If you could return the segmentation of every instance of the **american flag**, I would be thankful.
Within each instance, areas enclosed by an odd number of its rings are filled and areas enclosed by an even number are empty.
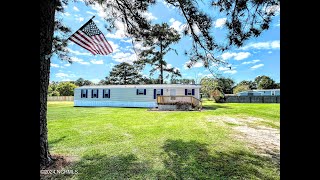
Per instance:
[[[98,28],[91,18],[90,20],[71,36],[70,35],[69,40],[73,41],[75,43],[91,52],[94,55],[98,54],[105,55],[109,54],[109,53],[113,52],[113,50],[111,46],[108,42],[103,34]]]

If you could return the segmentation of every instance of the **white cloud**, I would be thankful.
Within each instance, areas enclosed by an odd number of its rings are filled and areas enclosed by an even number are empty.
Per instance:
[[[90,62],[93,64],[103,64],[103,60],[91,60]]]
[[[85,12],[92,15],[95,15],[95,13],[88,11]]]
[[[67,64],[63,65],[66,66],[67,66],[67,67],[72,65],[69,63]]]
[[[172,68],[173,67],[172,64],[167,64],[166,68]]]
[[[94,22],[99,23],[101,22],[97,20],[93,20]]]
[[[237,73],[237,70],[226,70],[228,71],[224,71],[224,73],[229,74],[233,74]]]
[[[113,41],[108,41],[113,50],[113,53],[115,53],[121,50],[119,50],[119,45],[114,43]]]
[[[92,9],[97,11],[97,15],[103,19],[108,17],[112,14],[109,14],[112,12],[106,12],[105,13],[104,8],[106,8],[106,5],[104,4],[95,3],[91,5]]]
[[[254,49],[276,49],[280,48],[280,40],[276,40],[274,41],[261,42],[255,43],[251,43],[245,46],[240,48],[241,50]]]
[[[218,28],[222,28],[223,26],[226,22],[227,18],[220,18],[216,20],[215,23],[215,27]]]
[[[137,60],[137,59],[136,55],[132,53],[127,53],[119,52],[111,56],[114,61],[121,62],[126,62],[132,64],[133,62],[133,61]]]
[[[183,30],[185,26],[185,24],[183,24],[179,21],[174,19],[175,18],[171,18],[169,21],[170,23],[171,21],[171,23],[170,27],[175,29],[176,30],[180,33],[182,33]]]
[[[177,8],[176,7],[162,0],[159,2],[161,2],[170,10]]]
[[[130,43],[133,41],[130,39],[126,39],[128,40],[121,39],[121,42]]]
[[[71,57],[71,61],[74,62],[76,62],[83,65],[88,65],[91,63],[87,62],[84,62],[83,59],[82,59],[75,57]]]
[[[265,9],[266,13],[269,13],[267,14],[271,13],[275,13],[276,16],[280,14],[280,6],[278,5],[271,5],[273,6],[269,6]]]
[[[221,56],[223,60],[228,60],[226,59],[234,58],[236,60],[241,60],[247,58],[252,54],[248,52],[243,52],[235,53],[225,52],[227,53],[223,53]]]
[[[78,8],[74,6],[73,9],[73,10],[78,11],[80,10]]]
[[[68,77],[69,77],[69,75],[64,73],[56,73],[55,76],[59,78]]]
[[[157,17],[153,16],[154,15],[150,12],[146,12],[142,14],[147,20],[154,20],[159,19]]]
[[[66,13],[62,13],[62,15],[69,16],[70,16],[70,13],[68,12],[64,12]]]
[[[258,62],[260,62],[260,60],[253,60],[251,61],[244,62],[241,64],[254,64]]]
[[[97,83],[101,80],[99,79],[91,79],[90,81],[94,83]]]
[[[125,24],[119,21],[116,21],[115,24],[116,29],[117,29],[115,33],[113,34],[110,33],[106,34],[106,37],[110,38],[119,39],[125,38],[126,36],[125,30],[126,30]]]
[[[275,24],[276,27],[280,27],[280,18],[277,23],[278,24]]]
[[[195,68],[202,67],[203,66],[202,62],[198,62],[200,61],[197,62],[194,64],[193,65],[191,68]],[[184,67],[184,69],[189,69],[187,66],[188,63],[190,63],[190,61],[188,61],[183,65]]]
[[[85,19],[82,17],[77,18],[75,19],[78,20],[80,22],[81,22]]]
[[[68,51],[76,55],[82,55],[87,56],[91,56],[91,54],[86,52],[84,53],[74,50],[73,50],[69,48],[68,47]]]
[[[280,48],[280,41],[275,41],[271,42],[271,48],[273,49]]]
[[[269,54],[273,53],[271,52],[273,51],[268,51]]]
[[[231,69],[227,67],[226,67],[219,67],[218,69],[221,71],[226,71]]]
[[[264,64],[257,64],[259,65],[255,65],[250,68],[252,69],[256,69],[264,66]]]
[[[57,64],[51,63],[50,66],[53,67],[59,68],[59,65]]]

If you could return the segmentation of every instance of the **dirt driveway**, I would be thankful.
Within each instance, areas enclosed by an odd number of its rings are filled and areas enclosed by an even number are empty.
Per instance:
[[[274,162],[280,165],[280,131],[281,130],[256,124],[262,124],[258,122],[266,121],[264,119],[253,117],[239,117],[217,116],[208,118],[208,121],[213,122],[219,123],[221,125],[226,126],[231,125],[231,128],[236,132],[232,135],[236,138],[246,142],[248,146],[254,150],[258,154],[262,156],[266,156],[271,158]]]

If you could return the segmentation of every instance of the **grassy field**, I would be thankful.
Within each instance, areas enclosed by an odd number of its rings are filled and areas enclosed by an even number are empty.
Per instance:
[[[228,126],[222,126],[218,123],[208,121],[208,118],[216,116],[243,117],[256,117],[265,120],[252,125],[262,125],[278,129],[280,125],[280,104],[218,104],[207,101],[203,103],[205,109],[201,112],[197,111],[179,112],[160,112],[150,111],[146,108],[124,108],[102,107],[91,108],[87,107],[73,107],[73,102],[48,102],[48,129],[49,145],[51,154],[56,154],[76,157],[76,161],[68,169],[76,170],[80,173],[73,175],[61,175],[55,178],[68,179],[122,179],[126,178],[133,179],[240,179],[279,179],[280,172],[279,167],[266,157],[255,154],[243,141],[238,140],[233,137],[232,123]]]

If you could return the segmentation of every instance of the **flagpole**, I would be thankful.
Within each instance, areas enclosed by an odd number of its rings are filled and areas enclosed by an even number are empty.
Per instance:
[[[91,21],[94,17],[95,19],[95,15],[89,19],[86,23],[79,28],[80,30],[82,28],[90,22],[90,19]],[[77,32],[78,31],[75,32],[65,40],[63,41],[62,42],[60,46],[62,46],[62,44],[68,41],[70,37],[73,37],[71,36]],[[50,56],[55,52],[56,52],[58,48],[57,48],[49,54],[46,56]]]

